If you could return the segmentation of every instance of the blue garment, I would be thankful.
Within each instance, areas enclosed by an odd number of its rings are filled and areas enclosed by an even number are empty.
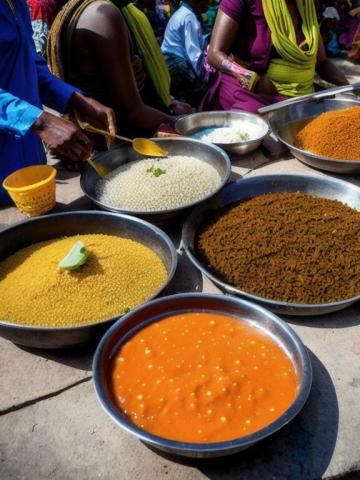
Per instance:
[[[179,56],[188,62],[192,67],[198,77],[202,76],[204,56],[204,48],[202,34],[202,28],[201,24],[193,10],[188,4],[182,3],[179,9],[173,14],[168,23],[166,28],[163,42],[161,48],[164,54],[170,54]]]
[[[328,43],[326,44],[326,48],[330,55],[336,56],[340,54],[341,53],[341,49],[338,41],[338,37],[336,33],[332,31],[329,32],[331,38],[330,39]]]
[[[52,75],[49,70],[44,59],[36,54],[32,38],[32,28],[28,9],[25,0],[10,0],[14,8],[14,12],[10,7],[7,0],[0,0],[0,7],[0,204],[9,203],[10,199],[1,185],[4,179],[11,173],[20,168],[30,165],[46,163],[46,155],[40,138],[29,129],[42,112],[42,104],[63,113],[66,109],[69,99],[77,89],[66,84]]]

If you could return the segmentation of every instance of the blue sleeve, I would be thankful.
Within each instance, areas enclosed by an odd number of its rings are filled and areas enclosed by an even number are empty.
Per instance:
[[[61,113],[65,112],[68,106],[68,103],[71,97],[75,92],[79,92],[80,90],[66,83],[55,76],[50,72],[45,60],[40,55],[36,54],[34,48],[34,53],[38,77],[40,97],[42,104],[43,104]]]
[[[32,105],[27,102],[16,97],[0,88],[0,131],[6,131],[17,136],[24,136],[30,128],[35,122],[42,112],[40,108]]]
[[[185,36],[185,48],[187,57],[197,75],[201,78],[203,64],[204,54],[202,46],[202,32],[198,22],[193,16],[188,15],[185,20]]]

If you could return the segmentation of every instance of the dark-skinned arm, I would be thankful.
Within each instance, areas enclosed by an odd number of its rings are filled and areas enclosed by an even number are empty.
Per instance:
[[[319,45],[317,59],[316,71],[321,78],[326,81],[334,84],[338,86],[346,85],[349,83],[345,76],[327,56],[323,41],[320,36]]]
[[[213,66],[220,71],[228,74],[238,79],[241,85],[248,90],[254,90],[255,92],[267,95],[276,95],[277,91],[275,86],[269,78],[264,75],[259,77],[256,73],[241,66],[232,60],[229,56],[230,49],[241,27],[239,23],[223,12],[219,9],[216,19],[209,48],[208,57],[209,64]]]
[[[143,103],[139,92],[131,62],[128,32],[125,22],[118,8],[108,2],[95,2],[86,8],[80,18],[77,27],[88,47],[94,55],[99,69],[102,72],[109,96],[112,100],[114,108],[120,110],[129,122],[137,127],[153,132],[155,132],[161,123],[169,123],[174,119],[170,116]]]

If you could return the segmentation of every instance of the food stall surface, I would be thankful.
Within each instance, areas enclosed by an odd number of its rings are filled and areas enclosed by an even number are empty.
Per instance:
[[[95,346],[73,351],[45,351],[22,348],[0,338],[0,476],[1,480],[34,479],[132,479],[230,480],[235,479],[270,480],[360,479],[360,303],[341,311],[318,317],[283,317],[301,338],[309,351],[313,369],[313,384],[308,401],[298,416],[282,430],[251,448],[231,457],[199,460],[174,458],[153,451],[115,425],[101,408],[96,398],[92,382],[91,363]],[[233,172],[231,180],[255,175],[285,173],[301,173],[309,175],[327,175],[310,168],[291,157],[289,153],[280,149],[277,143],[268,138],[263,148],[246,156],[232,159]],[[81,193],[78,174],[58,168],[56,211],[91,209],[95,207]],[[184,254],[180,252],[178,269],[172,282],[165,293],[196,292],[221,293],[214,285],[197,271]],[[0,230],[25,218],[14,206],[0,210]],[[176,221],[162,227],[179,247],[181,220]],[[360,177],[331,175],[360,186]]]

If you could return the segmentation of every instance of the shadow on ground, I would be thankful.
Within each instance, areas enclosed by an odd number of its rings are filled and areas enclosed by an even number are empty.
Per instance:
[[[306,405],[297,417],[279,432],[256,445],[236,455],[217,459],[185,459],[162,453],[154,450],[157,454],[169,460],[188,465],[201,471],[209,480],[262,480],[269,479],[290,480],[316,480],[321,479],[331,460],[337,439],[339,414],[337,397],[331,377],[322,363],[313,353],[309,351],[313,369],[313,385]]]
[[[336,329],[353,327],[360,324],[360,303],[358,302],[343,310],[329,314],[318,316],[301,317],[300,321],[297,317],[287,316],[281,316],[289,324],[299,325],[316,328],[329,328]]]

